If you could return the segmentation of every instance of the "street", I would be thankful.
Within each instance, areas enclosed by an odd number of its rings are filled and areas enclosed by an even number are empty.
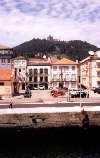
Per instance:
[[[31,104],[33,103],[24,104],[26,103],[20,104],[14,104],[13,103],[12,108],[36,108],[39,107],[37,108],[41,107],[45,107],[43,108],[48,107],[56,107],[54,108],[61,107],[61,108],[68,107],[74,107],[79,106],[80,108],[80,103],[77,103],[71,102],[69,103],[50,103],[46,104],[42,103],[35,104],[37,103]],[[89,102],[85,103],[81,103],[82,107],[85,108],[83,107],[87,107],[90,106],[88,107],[96,106],[100,106],[100,102],[96,103],[94,102],[92,103]],[[2,104],[1,106],[0,104],[0,109],[4,109],[9,108],[9,104]]]

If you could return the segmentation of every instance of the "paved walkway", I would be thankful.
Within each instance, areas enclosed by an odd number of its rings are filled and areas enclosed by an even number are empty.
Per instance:
[[[22,90],[21,89],[20,94],[19,96],[14,96],[12,99],[14,104],[15,103],[55,103],[59,102],[57,103],[62,102],[64,103],[69,102],[81,102],[79,101],[84,102],[100,102],[100,94],[95,93],[92,91],[89,92],[90,96],[89,94],[89,98],[71,98],[69,99],[67,95],[67,94],[63,96],[55,97],[51,96],[50,91],[51,90],[35,90],[31,91],[32,93],[32,97],[30,98],[25,98],[23,97],[24,91]],[[11,98],[3,98],[3,100],[0,100],[0,104],[9,103],[11,100]]]
[[[42,107],[28,108],[16,108],[8,109],[10,108],[4,109],[0,109],[0,114],[16,114],[31,113],[54,113],[69,112],[81,112],[83,109],[84,108],[78,107],[80,106],[77,106],[73,107]],[[85,112],[86,111],[100,111],[100,106],[94,106],[96,107],[93,106],[89,107],[91,106],[87,107],[84,107]]]
[[[41,104],[44,103],[51,103],[64,102],[68,102],[67,97],[67,95],[55,98],[50,95],[50,91],[48,90],[33,90],[32,93],[32,97],[30,98],[25,98],[23,97],[24,91],[20,91],[20,95],[18,96],[13,97],[13,103],[17,103],[21,104],[26,103],[38,103],[36,104],[41,103]],[[0,114],[12,114],[17,113],[15,114],[26,113],[48,113],[65,112],[80,112],[84,109],[78,106],[73,106],[75,107],[55,107],[57,108],[53,107],[42,107],[26,108],[28,109],[24,108],[16,108],[8,109],[10,108],[4,109],[0,109]],[[88,98],[81,98],[81,102],[100,102],[100,94],[95,93],[92,91],[90,91],[90,97]],[[89,111],[100,111],[100,106],[92,106],[86,107],[85,105],[84,110]],[[3,104],[9,104],[11,100],[11,98],[5,98],[2,100],[0,100],[0,101],[1,106]],[[80,98],[72,98],[71,97],[70,102],[80,102]]]

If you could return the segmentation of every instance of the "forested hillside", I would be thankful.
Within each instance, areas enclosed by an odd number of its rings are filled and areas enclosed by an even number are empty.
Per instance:
[[[14,51],[18,57],[20,55],[30,57],[39,57],[41,58],[44,54],[48,56],[49,55],[57,54],[60,58],[61,56],[68,57],[69,59],[76,60],[81,60],[85,58],[89,55],[88,52],[88,51],[92,50],[90,51],[97,51],[98,49],[97,47],[86,42],[84,42],[79,40],[67,41],[69,42],[61,41],[49,41],[45,39],[32,39],[32,40],[25,42],[15,47],[14,46]]]

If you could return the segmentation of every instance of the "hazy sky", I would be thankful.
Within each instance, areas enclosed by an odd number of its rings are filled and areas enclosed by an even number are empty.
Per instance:
[[[14,46],[18,45],[26,41],[28,41],[34,38],[46,39],[50,35],[54,37],[54,39],[58,39],[66,41],[75,40],[79,40],[86,41],[99,47],[100,47],[100,0],[0,0],[0,44],[2,44],[13,47]]]

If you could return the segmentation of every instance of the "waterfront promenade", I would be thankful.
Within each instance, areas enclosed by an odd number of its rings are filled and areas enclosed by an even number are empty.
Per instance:
[[[32,129],[39,128],[59,127],[72,126],[77,126],[82,127],[82,121],[84,117],[82,114],[83,109],[87,112],[90,120],[90,124],[100,126],[100,108],[99,103],[100,105],[100,99],[99,94],[95,94],[91,92],[89,98],[79,98],[70,98],[70,102],[68,99],[67,101],[67,95],[55,98],[50,95],[50,91],[48,90],[33,90],[32,93],[32,97],[30,98],[25,98],[23,97],[24,91],[23,92],[21,91],[19,96],[16,96],[12,98],[12,103],[13,105],[11,110],[9,107],[9,103],[10,105],[11,98],[3,98],[0,102],[0,127],[3,128],[34,128]],[[82,107],[80,107],[80,101],[81,103]]]
[[[47,103],[45,104],[50,103],[55,103],[59,102],[57,103],[63,102],[61,103],[76,102],[100,102],[100,94],[95,93],[92,91],[89,92],[89,98],[81,98],[81,101],[80,98],[69,98],[69,96],[67,96],[67,92],[64,96],[55,97],[51,96],[50,91],[51,90],[34,90],[30,91],[32,92],[32,97],[30,98],[24,98],[24,91],[26,90],[20,90],[20,91],[19,95],[15,96],[12,98],[13,104],[20,103],[18,104],[29,103]],[[6,103],[10,104],[9,103],[11,99],[11,98],[6,97],[6,98],[4,97],[1,101],[0,99],[0,104],[4,104]]]
[[[32,97],[30,98],[24,98],[23,95],[24,94],[24,90],[20,90],[20,94],[18,96],[14,96],[12,99],[13,107],[12,109],[9,109],[9,104],[11,100],[11,98],[4,98],[1,100],[0,101],[0,105],[1,111],[0,109],[0,114],[7,113],[33,113],[31,112],[38,113],[45,113],[50,112],[48,113],[57,112],[73,112],[78,111],[76,112],[81,112],[82,109],[85,108],[86,111],[100,111],[100,106],[98,106],[100,102],[100,94],[95,93],[92,91],[90,91],[90,95],[89,98],[81,98],[81,101],[80,98],[70,98],[70,101],[67,97],[67,93],[65,96],[53,97],[50,94],[50,90],[33,90],[32,93]],[[88,104],[84,107],[80,107],[80,102],[81,102],[83,106],[83,102],[84,103],[95,103],[95,104],[91,106],[91,104],[88,105]],[[53,104],[52,105],[50,108],[49,104]],[[67,106],[63,106],[64,103]],[[27,105],[27,107],[25,106],[22,105]],[[6,108],[1,108],[1,107],[5,107]],[[59,106],[56,105],[59,104]],[[41,106],[38,105],[40,104]],[[17,105],[19,106],[14,106]],[[33,107],[32,105],[33,103]],[[28,107],[29,105],[29,109]]]

